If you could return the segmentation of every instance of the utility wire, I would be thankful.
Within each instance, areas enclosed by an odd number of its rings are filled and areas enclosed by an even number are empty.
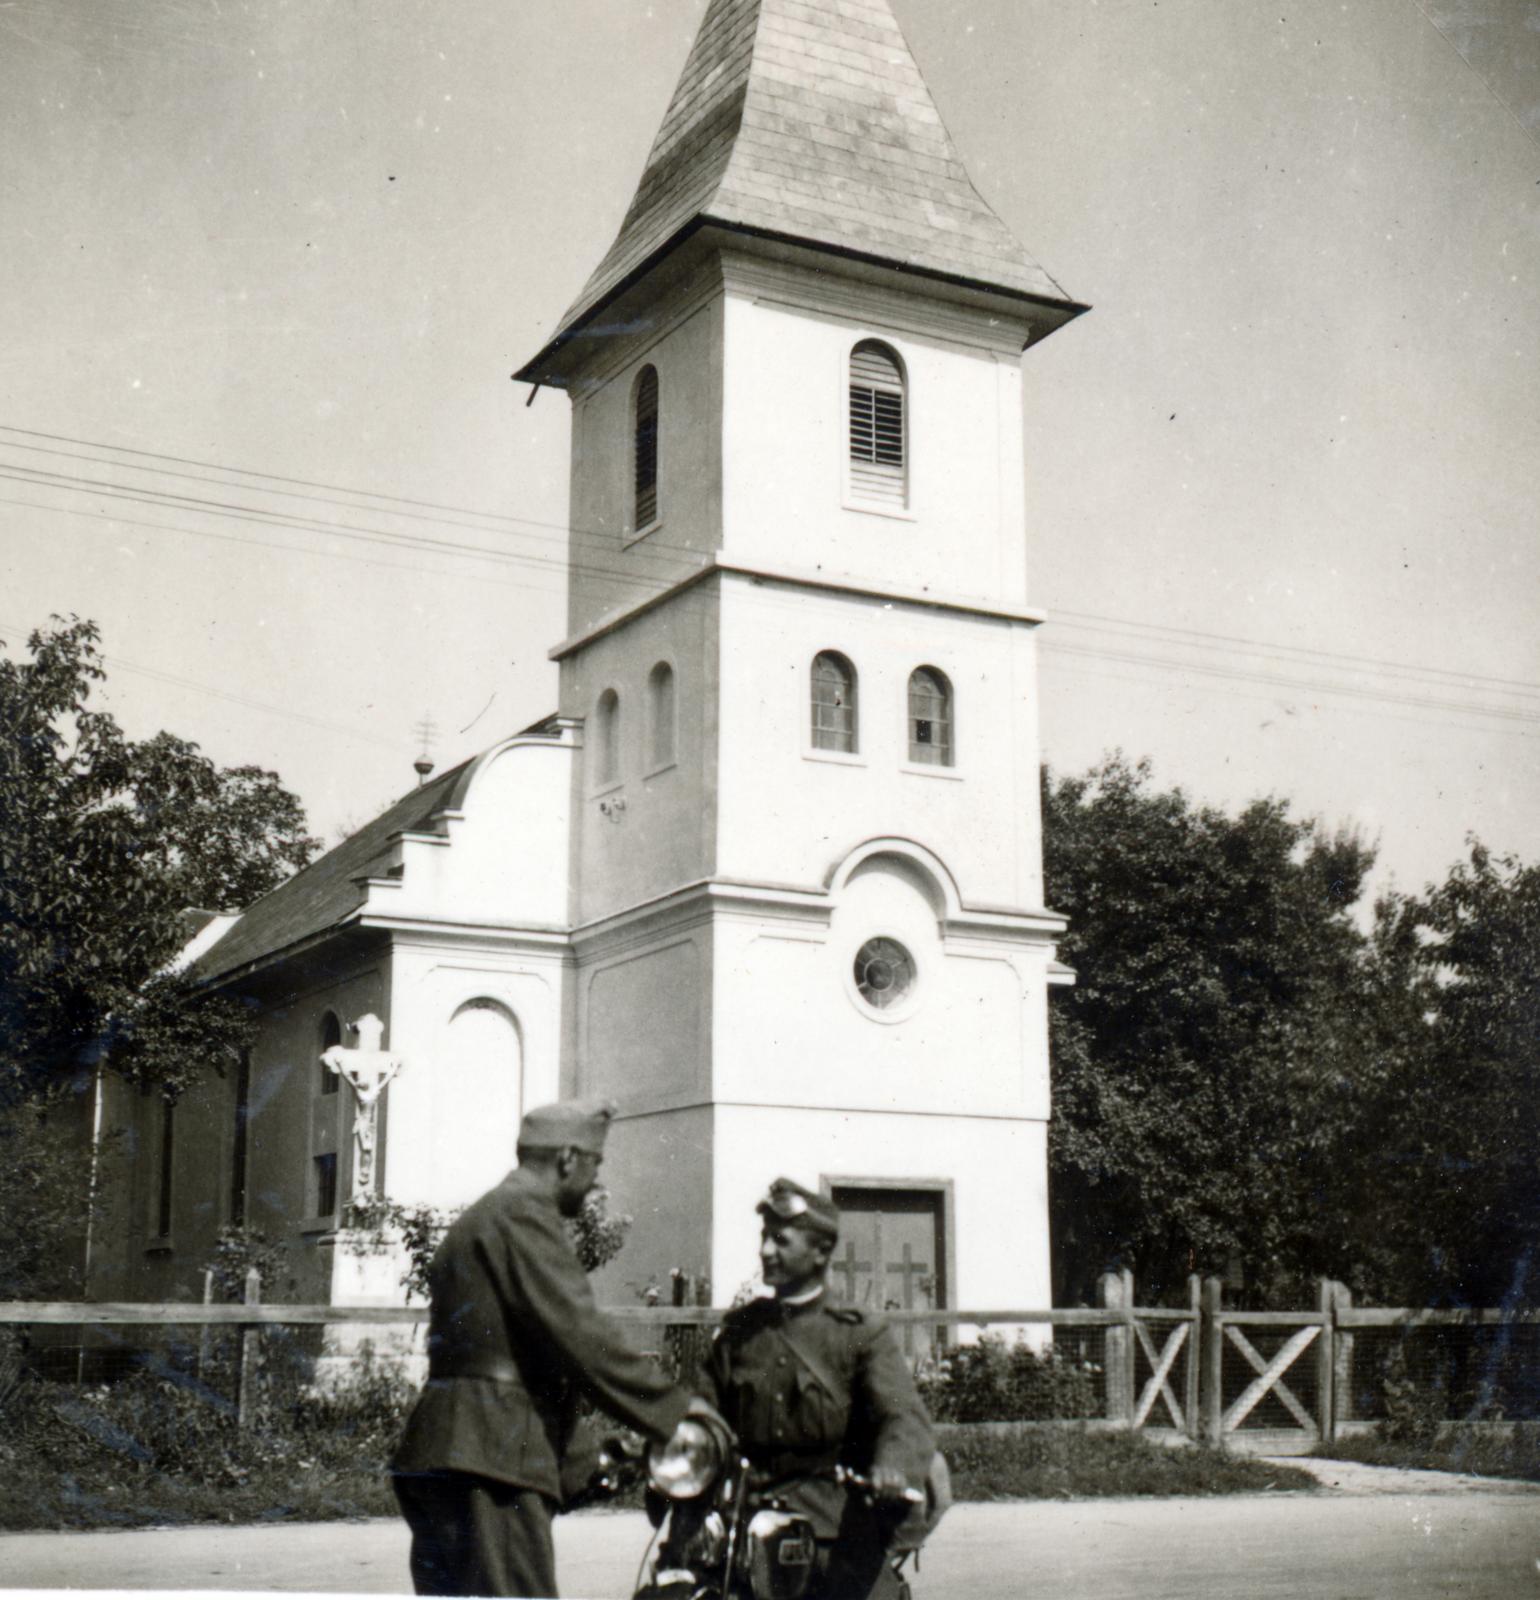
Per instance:
[[[1119,628],[1174,638],[1173,642],[1190,641],[1202,648],[1238,648],[1248,653],[1294,657],[1323,662],[1337,662],[1357,668],[1418,677],[1426,676],[1462,687],[1479,684],[1514,693],[1540,694],[1540,683],[1417,665],[1279,643],[1113,617],[1052,607],[1053,621],[1069,619],[1094,631]]]
[[[354,726],[321,718],[222,689],[160,669],[145,666],[103,651],[101,660],[116,669],[194,691],[282,718],[307,724],[325,731],[335,732],[396,751],[402,749],[401,742],[370,734]],[[0,629],[24,639],[34,631],[18,623],[0,621]]]
[[[1235,647],[1254,653],[1272,652],[1284,656],[1378,670],[1464,687],[1479,684],[1514,692],[1540,694],[1540,683],[1491,676],[1247,638],[1054,607],[1053,620],[1067,626],[1086,625],[1128,629],[1192,641],[1204,648]],[[314,532],[373,537],[397,546],[463,554],[470,557],[549,566],[562,572],[575,571],[636,582],[639,576],[631,564],[623,568],[583,562],[569,562],[564,555],[550,558],[465,545],[461,542],[430,539],[343,524],[318,523],[257,507],[233,507],[235,514]],[[82,445],[89,449],[116,450],[154,460],[207,466],[213,471],[233,472],[274,481],[331,489],[341,493],[448,511],[551,531],[551,542],[567,542],[570,531],[565,525],[383,494],[379,492],[289,478],[248,469],[194,461],[184,458],[0,424],[0,431]],[[22,466],[21,472],[38,474],[36,482],[60,479],[52,487],[90,486],[107,495],[117,493],[142,495],[148,503],[181,504],[228,515],[229,503],[174,496],[149,488],[104,484],[99,480],[46,473]],[[668,543],[651,534],[644,547],[633,552],[633,561],[659,550],[676,550],[686,554],[697,554],[691,547]],[[98,456],[78,456],[71,452],[46,452],[109,467],[129,465]],[[222,486],[257,488],[252,485],[230,485],[224,480],[168,472],[164,474]],[[292,496],[345,507],[347,503],[298,493]],[[476,531],[494,531],[467,524],[446,523]],[[417,520],[435,522],[441,519],[413,514]],[[287,494],[291,491],[259,489],[255,492]],[[134,468],[145,471],[164,471],[159,468]],[[547,535],[524,534],[519,537],[533,538]],[[593,529],[595,534],[607,534],[609,530]]]
[[[492,550],[479,546],[356,526],[310,522],[296,516],[221,501],[107,484],[89,477],[24,468],[18,473],[0,471],[0,478],[71,493],[89,492],[138,504],[163,506],[190,514],[248,521],[289,531],[309,532],[397,549],[437,553],[507,565],[533,566],[565,575],[575,572],[620,579],[660,593],[678,579],[679,573],[657,580],[617,567]],[[1069,626],[1133,629],[1166,640],[1265,655],[1270,651],[1289,652],[1290,657],[1404,676],[1423,687],[1488,685],[1500,693],[1540,693],[1540,685],[1414,666],[1293,646],[1265,644],[1241,638],[1087,613],[1064,612]],[[1153,656],[1083,649],[1078,652],[1173,670],[1232,677],[1237,681],[1266,682],[1301,691],[1336,693],[1452,712],[1461,711],[1519,721],[1535,720],[1520,710],[1392,694],[1384,690],[1197,665]],[[7,503],[148,527],[185,536],[216,538],[299,554],[339,554],[258,539],[240,539],[206,530],[143,522],[106,513],[11,500]],[[507,586],[529,591],[556,593],[561,588],[511,582]],[[378,566],[423,573],[431,570],[356,558]],[[1061,654],[1076,653],[1076,647],[1051,641],[1047,647]]]

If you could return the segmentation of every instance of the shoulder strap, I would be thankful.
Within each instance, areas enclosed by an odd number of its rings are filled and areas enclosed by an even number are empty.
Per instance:
[[[832,1397],[838,1397],[841,1386],[819,1359],[802,1350],[783,1328],[778,1330],[782,1340],[794,1357]]]

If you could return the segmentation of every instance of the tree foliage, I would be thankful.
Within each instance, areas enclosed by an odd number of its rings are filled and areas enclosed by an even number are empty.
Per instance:
[[[1406,1265],[1406,1274],[1426,1297],[1464,1305],[1540,1304],[1540,869],[1494,853],[1472,840],[1466,860],[1421,897],[1396,897],[1381,908],[1388,954],[1404,972],[1426,1023],[1423,1049],[1383,1107],[1385,1187],[1410,1174],[1416,1194],[1383,1221]]]
[[[252,766],[219,770],[192,744],[164,732],[142,742],[129,739],[111,715],[92,704],[92,691],[105,677],[95,623],[58,618],[29,637],[29,661],[0,656],[0,1105],[79,1088],[105,1056],[121,1074],[177,1091],[203,1063],[240,1044],[243,1018],[230,1001],[192,994],[165,969],[185,938],[178,915],[187,909],[243,906],[309,860],[319,843],[306,834],[301,806],[273,774]]]
[[[1254,801],[1235,818],[1153,785],[1149,767],[1114,756],[1083,777],[1044,776],[1045,874],[1049,903],[1070,918],[1062,953],[1079,982],[1052,1007],[1055,1118],[1050,1142],[1054,1224],[1062,1293],[1086,1299],[1101,1269],[1131,1264],[1147,1294],[1177,1293],[1189,1273],[1243,1272],[1264,1293],[1332,1265],[1331,1193],[1334,1133],[1356,1091],[1346,1060],[1366,1049],[1368,1021],[1357,1008],[1367,947],[1350,914],[1374,856],[1352,835],[1328,836],[1275,799]]]
[[[1540,1298],[1540,872],[1472,845],[1469,859],[1421,897],[1388,896],[1369,918],[1354,915],[1374,853],[1355,838],[1291,816],[1283,800],[1256,800],[1234,817],[1155,786],[1149,767],[1114,756],[1081,777],[1043,776],[1047,900],[1071,919],[1062,952],[1079,979],[1051,1008],[1055,1114],[1050,1139],[1052,1217],[1060,1295],[1089,1299],[1100,1271],[1130,1265],[1145,1296],[1179,1296],[1187,1273],[1220,1274],[1253,1303],[1298,1303],[1317,1274],[1340,1278],[1369,1300],[1497,1305]]]

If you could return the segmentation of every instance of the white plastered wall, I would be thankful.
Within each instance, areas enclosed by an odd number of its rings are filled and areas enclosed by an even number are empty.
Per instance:
[[[890,835],[944,845],[963,902],[1030,912],[1042,909],[1035,629],[1028,623],[728,577],[722,583],[718,869],[726,877],[819,887],[842,856],[870,837]],[[836,650],[852,661],[858,675],[859,748],[854,757],[814,750],[810,741],[810,676],[813,657],[823,650]],[[939,668],[952,682],[956,760],[952,767],[917,767],[908,758],[907,692],[910,672],[923,665]]]
[[[883,581],[895,588],[967,594],[1001,604],[1022,604],[1026,597],[1020,350],[1021,330],[980,313],[846,282],[836,303],[804,276],[778,275],[760,267],[751,274],[760,292],[751,296],[743,285],[727,295],[724,310],[723,445],[723,551],[733,559]],[[849,352],[863,338],[877,338],[896,352],[905,370],[908,443],[908,506],[900,509],[865,507],[847,491]]]
[[[721,1105],[716,1109],[713,1282],[730,1290],[756,1273],[759,1220],[753,1208],[774,1177],[785,1175],[815,1189],[823,1179],[950,1180],[953,1215],[948,1219],[955,1259],[950,1263],[948,1302],[957,1307],[1039,1308],[1051,1304],[1047,1226],[1046,1123],[982,1117],[902,1115],[868,1116],[857,1133],[849,1116],[837,1111],[787,1107]]]
[[[401,879],[372,886],[367,912],[407,923],[393,935],[390,1047],[404,1062],[389,1092],[384,1188],[399,1203],[464,1204],[511,1168],[520,1111],[560,1096],[569,958],[564,935],[567,899],[568,822],[573,744],[526,737],[489,751],[472,774],[459,812],[446,818],[447,837],[403,840]]]

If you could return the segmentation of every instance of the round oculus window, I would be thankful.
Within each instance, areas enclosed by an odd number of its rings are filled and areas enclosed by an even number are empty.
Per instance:
[[[903,946],[891,938],[879,937],[869,940],[860,947],[854,960],[854,978],[857,990],[864,1001],[875,1009],[886,1010],[898,1005],[912,994],[915,981],[915,969],[913,958]]]

